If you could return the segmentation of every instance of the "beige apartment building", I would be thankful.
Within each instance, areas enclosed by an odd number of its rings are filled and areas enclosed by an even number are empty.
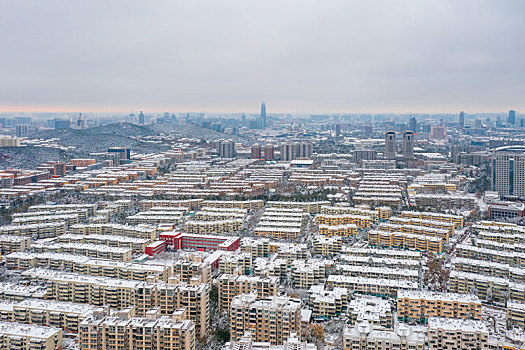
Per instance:
[[[352,327],[346,326],[343,332],[343,350],[421,350],[425,349],[425,336],[424,332],[420,332],[409,326],[402,325],[396,329],[391,329],[375,326],[368,322],[364,321]]]
[[[485,324],[480,320],[472,320],[441,318],[437,318],[431,317],[428,321],[428,340],[429,350],[460,350],[487,349],[488,339],[488,330]]]
[[[57,328],[11,322],[0,322],[0,349],[27,350],[54,350],[62,348],[62,330]]]
[[[177,310],[172,316],[162,316],[158,309],[149,311],[145,317],[135,317],[133,308],[118,311],[117,316],[107,316],[102,312],[96,314],[80,323],[79,344],[80,349],[93,350],[103,349],[108,350],[194,350],[196,341],[195,336],[195,326],[193,322],[187,319],[187,313],[185,309]]]
[[[277,295],[279,283],[279,279],[276,277],[262,277],[256,276],[234,275],[223,274],[218,278],[219,312],[225,310],[229,312],[229,307],[234,297],[241,294],[247,294],[256,291],[258,296],[265,298]]]
[[[258,299],[256,293],[250,294],[242,294],[233,298],[230,307],[230,333],[232,341],[236,341],[242,338],[246,331],[251,330],[253,338],[257,342],[269,342],[273,345],[281,344],[293,333],[301,334],[301,300],[282,296],[275,296]]]
[[[398,317],[400,321],[415,323],[426,323],[430,317],[473,319],[481,320],[481,301],[477,296],[470,294],[448,293],[441,293],[426,291],[404,290],[399,290],[397,298]]]

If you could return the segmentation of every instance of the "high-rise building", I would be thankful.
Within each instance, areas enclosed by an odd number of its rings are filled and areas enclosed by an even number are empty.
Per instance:
[[[280,145],[281,159],[283,161],[291,161],[295,159],[296,159],[296,155],[295,144],[291,143],[285,143]]]
[[[432,125],[431,128],[431,130],[429,138],[432,140],[443,140],[445,139],[447,134],[446,131],[446,126],[444,125]]]
[[[497,192],[501,195],[525,196],[525,146],[506,146],[496,149],[492,158],[492,182],[492,190]]]
[[[462,110],[459,115],[459,120],[460,128],[463,129],[464,129],[465,123],[465,114]]]
[[[270,144],[266,144],[264,147],[264,159],[267,160],[274,160],[275,157],[274,152],[274,145]]]
[[[252,336],[256,342],[269,342],[273,345],[281,344],[293,333],[300,334],[301,326],[301,300],[282,296],[275,296],[258,299],[256,293],[242,294],[234,297],[230,305],[230,332],[232,341],[237,341],[244,335],[246,330],[252,330]]]
[[[418,131],[418,126],[416,117],[411,117],[410,119],[409,128],[413,133],[417,133]]]
[[[264,100],[261,104],[261,110],[260,117],[261,129],[265,129],[267,125],[266,107]]]
[[[235,156],[235,142],[231,140],[220,140],[217,145],[217,149],[218,155],[221,158],[234,158]]]
[[[414,157],[414,133],[411,131],[405,131],[403,135],[403,146],[402,153],[404,158],[407,159],[413,159]]]
[[[261,157],[261,145],[259,144],[255,144],[251,146],[251,159],[260,159]]]
[[[396,155],[396,141],[395,132],[393,131],[387,131],[385,134],[385,158],[388,159],[395,159]]]
[[[341,134],[341,124],[336,124],[335,129],[336,137],[339,137]]]
[[[512,125],[515,125],[516,123],[516,111],[514,110],[509,110],[508,115],[508,123]]]
[[[307,141],[302,141],[300,142],[296,142],[294,145],[295,150],[297,159],[298,158],[309,158],[312,156],[313,152],[313,145],[311,142]]]
[[[144,125],[145,123],[145,117],[143,111],[140,111],[139,118],[139,123],[140,125]]]
[[[106,158],[110,160],[112,160],[114,165],[118,165],[122,163],[120,162],[125,162],[130,160],[130,149],[125,147],[113,147],[108,149],[108,152]]]

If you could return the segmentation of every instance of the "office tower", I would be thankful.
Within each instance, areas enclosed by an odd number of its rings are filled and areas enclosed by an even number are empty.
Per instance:
[[[257,144],[255,144],[251,146],[251,159],[260,159],[261,157],[261,145]]]
[[[414,157],[414,133],[411,131],[405,131],[403,135],[403,147],[402,151],[404,159],[413,159]]]
[[[145,123],[145,117],[143,111],[140,111],[139,118],[139,123],[140,125],[144,125]]]
[[[230,140],[220,140],[218,143],[217,149],[218,155],[221,158],[234,158],[235,156],[235,145],[234,141]]]
[[[296,156],[296,158],[309,158],[312,156],[313,152],[313,145],[311,142],[305,141],[301,141],[303,142],[296,142],[294,145]]]
[[[396,141],[395,132],[393,131],[387,131],[385,134],[385,158],[388,159],[395,159],[396,155]]]
[[[85,122],[83,117],[81,113],[79,113],[79,117],[78,117],[76,125],[78,129],[84,129],[85,127]]]
[[[285,144],[281,144],[280,148],[281,154],[281,160],[284,161],[291,161],[295,159],[296,159],[296,154],[295,145],[291,143],[283,143]]]
[[[338,138],[341,134],[341,124],[337,124],[335,127],[336,138],[337,136]]]
[[[509,110],[508,115],[508,123],[512,125],[515,125],[516,123],[516,114],[515,110]]]
[[[107,153],[106,154],[106,160],[110,160],[114,166],[117,166],[123,163],[128,163],[130,160],[130,150],[129,148],[121,147],[111,147],[113,148],[109,148]]]
[[[266,108],[264,100],[261,104],[261,110],[260,117],[261,129],[265,129],[267,125],[266,112]]]
[[[416,117],[412,117],[410,118],[409,127],[410,131],[414,132],[412,133],[416,133],[418,132],[418,128],[417,121]]]
[[[445,139],[447,134],[446,131],[446,126],[444,125],[432,125],[431,128],[431,132],[429,138],[432,140],[441,140]]]
[[[243,113],[241,117],[241,122],[243,126],[246,125],[246,115]]]
[[[264,147],[264,159],[267,160],[274,160],[275,157],[274,152],[274,145],[270,144],[266,144]]]
[[[501,195],[525,196],[525,146],[507,146],[505,147],[501,147],[496,150],[492,158],[492,190],[497,192]]]
[[[233,298],[230,307],[230,328],[231,340],[236,341],[240,339],[248,329],[252,331],[252,336],[256,342],[269,342],[273,345],[281,344],[294,332],[300,334],[301,322],[301,300],[282,296],[275,296],[258,299],[256,293],[242,294]]]
[[[462,110],[459,115],[459,120],[460,128],[463,129],[464,129],[465,123],[465,114]]]

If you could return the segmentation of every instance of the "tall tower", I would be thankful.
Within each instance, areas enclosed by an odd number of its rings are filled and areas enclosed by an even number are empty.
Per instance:
[[[514,110],[509,110],[508,119],[508,123],[512,125],[515,125],[516,119],[516,111]]]
[[[385,134],[385,158],[388,159],[395,159],[396,155],[396,141],[395,132],[393,131],[387,131]]]
[[[417,121],[416,117],[411,117],[410,119],[409,128],[413,133],[417,133],[418,132],[418,128]]]
[[[414,133],[410,131],[406,131],[403,135],[403,147],[402,151],[404,159],[413,159],[414,157]]]
[[[140,111],[139,116],[139,123],[140,125],[144,125],[145,123],[145,119],[143,111]]]
[[[461,129],[464,129],[465,123],[465,114],[462,110],[459,115],[459,121]]]
[[[260,117],[261,129],[265,129],[267,125],[266,116],[266,106],[264,100],[261,104],[261,110]]]
[[[525,147],[521,146],[505,146],[497,149],[492,157],[492,170],[491,183],[493,191],[497,191],[501,195],[525,196]]]

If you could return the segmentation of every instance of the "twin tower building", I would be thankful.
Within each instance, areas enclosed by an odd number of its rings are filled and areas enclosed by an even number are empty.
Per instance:
[[[384,154],[386,159],[390,159],[395,160],[397,155],[396,133],[393,131],[387,131],[385,134],[385,150]],[[414,133],[411,131],[406,131],[403,134],[402,153],[403,159],[414,159]]]

